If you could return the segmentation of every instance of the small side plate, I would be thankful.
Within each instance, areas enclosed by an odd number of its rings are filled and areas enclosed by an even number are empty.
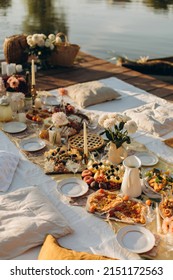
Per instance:
[[[88,184],[83,181],[83,180],[76,178],[70,177],[72,178],[65,179],[59,182],[58,185],[58,190],[64,195],[68,197],[78,197],[84,195],[88,190]]]
[[[117,236],[117,240],[120,245],[130,251],[136,253],[142,253],[146,252],[150,250],[154,247],[155,243],[155,238],[153,234],[147,229],[143,227],[139,226],[125,226],[118,231]]]
[[[31,138],[23,140],[20,143],[20,148],[25,151],[32,152],[38,151],[42,149],[46,146],[46,143],[42,140],[38,138],[34,137],[35,138]]]
[[[135,153],[135,157],[136,155],[141,161],[142,166],[152,166],[158,163],[158,157],[155,155],[151,153],[147,152],[137,152],[139,153]]]
[[[9,123],[5,123],[2,128],[3,130],[4,131],[8,133],[16,133],[23,132],[27,127],[28,126],[24,123],[20,122],[7,122]]]

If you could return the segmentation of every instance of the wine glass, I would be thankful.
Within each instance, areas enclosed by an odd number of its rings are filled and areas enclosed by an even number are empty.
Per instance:
[[[89,118],[89,121],[87,125],[90,130],[96,130],[98,126],[98,121],[97,117],[93,114],[91,114]]]
[[[81,166],[81,161],[80,160],[76,161],[73,159],[73,157],[70,158],[72,159],[70,159],[66,162],[66,166],[69,171],[73,172],[74,176],[75,176],[75,175],[79,170]]]
[[[13,120],[16,120],[18,111],[18,107],[17,102],[13,101],[11,101],[10,104],[12,111],[12,116]]]
[[[39,137],[40,130],[41,128],[39,124],[35,122],[33,122],[33,124],[32,122],[30,126],[32,130],[36,137]]]

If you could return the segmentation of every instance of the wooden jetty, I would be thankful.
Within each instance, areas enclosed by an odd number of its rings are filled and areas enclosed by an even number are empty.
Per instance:
[[[77,83],[84,82],[112,77],[116,77],[124,81],[148,92],[172,102],[173,100],[173,85],[155,78],[149,75],[143,74],[137,71],[132,70],[122,66],[118,66],[105,60],[93,56],[80,51],[79,53],[73,67],[58,67],[55,69],[50,69],[37,72],[37,89],[45,90],[49,90],[57,88],[64,87]]]

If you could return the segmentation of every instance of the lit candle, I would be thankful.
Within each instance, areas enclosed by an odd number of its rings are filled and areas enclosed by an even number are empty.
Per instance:
[[[84,120],[83,125],[83,130],[84,144],[84,155],[88,156],[88,152],[87,139],[87,134],[86,123]]]
[[[1,65],[1,73],[2,75],[6,75],[7,73],[7,62],[2,62]]]
[[[35,85],[35,68],[34,61],[32,58],[32,65],[31,69],[32,79],[31,78],[32,85]]]

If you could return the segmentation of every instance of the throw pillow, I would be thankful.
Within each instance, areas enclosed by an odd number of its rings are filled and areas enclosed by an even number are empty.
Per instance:
[[[113,258],[109,258],[105,256],[103,256],[92,254],[85,252],[80,252],[62,247],[63,246],[60,246],[55,237],[49,234],[49,235],[46,236],[44,243],[40,251],[38,258],[38,260],[113,260]]]
[[[93,105],[116,99],[119,99],[121,95],[113,89],[104,85],[104,84],[98,81],[93,81],[91,82],[81,83],[71,86],[67,87],[68,96],[76,103],[83,108]]]

